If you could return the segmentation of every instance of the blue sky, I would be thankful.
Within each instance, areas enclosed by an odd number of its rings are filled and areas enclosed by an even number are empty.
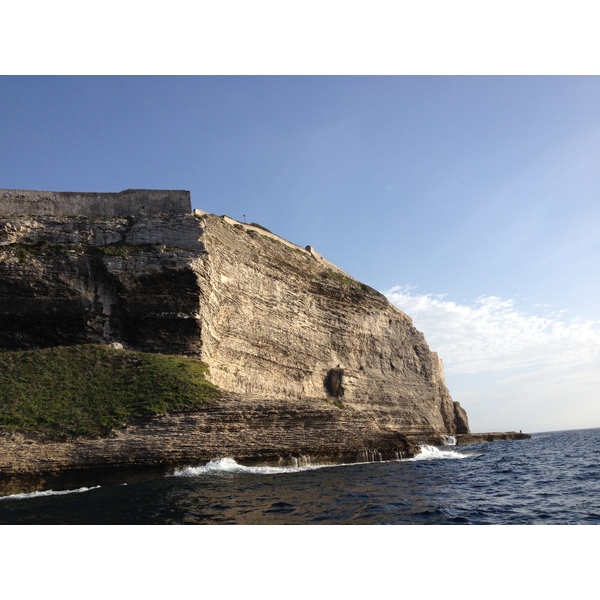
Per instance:
[[[520,429],[531,431],[600,426],[600,147],[600,77],[554,76],[336,76],[38,77],[2,76],[0,84],[0,188],[69,191],[117,191],[129,188],[188,189],[195,208],[259,223],[292,242],[310,245],[350,274],[387,294],[391,301],[409,314],[444,361],[449,391],[467,409],[473,431]]]

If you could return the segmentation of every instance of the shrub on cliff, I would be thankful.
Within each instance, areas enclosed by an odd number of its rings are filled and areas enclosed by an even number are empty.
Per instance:
[[[132,418],[161,414],[171,411],[192,411],[219,396],[219,390],[204,378],[208,368],[198,361],[185,357],[127,351],[99,345],[85,345],[29,351],[0,353],[0,431],[14,430],[43,434],[58,438],[107,436],[112,429],[123,426]]]

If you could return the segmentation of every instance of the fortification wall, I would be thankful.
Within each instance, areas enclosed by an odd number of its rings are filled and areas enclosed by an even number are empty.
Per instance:
[[[182,190],[127,190],[115,193],[56,192],[0,189],[0,216],[53,216],[120,217],[132,215],[179,214],[191,214],[192,210],[190,192]]]

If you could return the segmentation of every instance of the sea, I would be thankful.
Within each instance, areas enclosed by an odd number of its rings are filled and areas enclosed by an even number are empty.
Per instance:
[[[312,464],[309,456],[299,464],[287,467],[244,466],[229,457],[217,457],[207,464],[193,465],[147,481],[83,487],[77,489],[18,494],[0,497],[0,524],[9,525],[413,525],[600,525],[600,428],[532,434],[531,439],[456,446],[452,437],[443,447],[422,446],[419,454],[412,459],[333,465]]]

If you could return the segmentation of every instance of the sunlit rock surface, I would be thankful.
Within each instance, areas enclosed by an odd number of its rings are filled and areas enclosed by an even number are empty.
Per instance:
[[[161,417],[117,431],[110,439],[43,443],[4,436],[0,473],[27,473],[39,458],[48,474],[68,469],[93,470],[112,465],[120,467],[180,465],[226,455],[247,460],[287,460],[300,455],[313,456],[315,460],[354,460],[408,456],[419,442],[440,442],[444,435],[469,434],[466,412],[452,400],[445,385],[442,363],[409,318],[375,290],[359,282],[324,259],[312,247],[301,248],[257,226],[239,223],[227,217],[172,209],[162,214],[157,200],[150,214],[106,216],[18,215],[13,200],[10,214],[4,216],[0,202],[0,351],[92,343],[113,343],[132,349],[194,356],[210,365],[210,379],[225,392],[221,404],[194,415]],[[127,202],[143,203],[143,191],[129,191]]]

